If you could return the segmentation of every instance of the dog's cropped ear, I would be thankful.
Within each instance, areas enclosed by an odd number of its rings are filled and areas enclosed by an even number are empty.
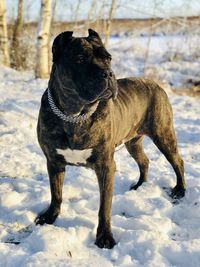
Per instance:
[[[100,39],[100,38],[99,34],[95,31],[91,29],[88,29],[89,37],[95,37]]]
[[[102,44],[102,41],[98,33],[95,31],[91,29],[88,29],[89,36],[87,37],[94,39],[98,39],[98,42],[99,40]]]
[[[58,35],[54,40],[52,47],[53,60],[54,64],[58,59],[62,51],[62,50],[64,47],[66,45],[71,41],[73,33],[72,31],[65,31],[67,32],[63,32]]]

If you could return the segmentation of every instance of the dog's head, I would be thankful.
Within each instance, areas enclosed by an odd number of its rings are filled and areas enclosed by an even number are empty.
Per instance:
[[[61,76],[62,83],[65,83],[65,80],[71,79],[75,85],[76,90],[80,98],[89,103],[95,102],[97,100],[102,100],[108,99],[112,97],[116,97],[117,93],[117,84],[114,73],[111,68],[111,55],[107,51],[104,46],[98,34],[94,30],[88,29],[89,35],[90,36],[86,37],[76,38],[72,36],[74,32],[64,32],[58,35],[54,40],[52,49],[53,55],[53,62],[56,67],[58,75]]]

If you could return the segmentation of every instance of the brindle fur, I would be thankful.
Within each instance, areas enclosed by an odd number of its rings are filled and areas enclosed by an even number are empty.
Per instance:
[[[184,164],[178,152],[176,137],[173,125],[173,120],[172,109],[165,91],[152,81],[147,79],[133,78],[120,79],[116,81],[113,74],[106,78],[114,95],[118,87],[118,95],[116,99],[97,99],[93,102],[86,101],[79,97],[70,64],[69,68],[64,66],[62,61],[58,61],[54,46],[54,63],[49,83],[49,87],[57,104],[62,110],[68,114],[74,114],[78,112],[87,112],[94,104],[98,103],[97,111],[86,121],[76,124],[65,122],[56,116],[50,108],[47,97],[47,91],[43,94],[38,122],[38,139],[41,147],[47,159],[47,167],[50,180],[51,194],[51,203],[47,211],[40,214],[36,219],[36,224],[53,223],[59,214],[62,200],[62,188],[66,165],[73,165],[65,161],[64,157],[56,153],[56,148],[64,149],[68,148],[72,149],[81,150],[92,148],[93,150],[91,155],[84,166],[92,168],[95,172],[98,179],[100,195],[99,221],[95,243],[99,248],[111,248],[116,244],[111,231],[111,210],[113,190],[113,184],[115,169],[114,153],[117,146],[124,143],[128,151],[138,164],[140,172],[140,177],[136,185],[132,185],[130,189],[137,189],[143,182],[147,180],[147,174],[149,161],[142,147],[142,142],[144,135],[149,136],[171,164],[177,176],[177,181],[176,185],[172,190],[172,197],[178,198],[184,196],[185,189],[184,172]],[[89,35],[91,39],[83,38],[74,38],[78,42],[82,42],[86,40],[95,47],[92,42],[97,46],[103,47],[100,39],[96,32],[90,30]],[[91,63],[101,69],[107,70],[111,71],[109,62],[105,61],[103,57],[98,61]],[[64,48],[60,48],[59,52],[62,59],[64,58]],[[73,44],[70,38],[71,46],[71,53],[75,52]]]

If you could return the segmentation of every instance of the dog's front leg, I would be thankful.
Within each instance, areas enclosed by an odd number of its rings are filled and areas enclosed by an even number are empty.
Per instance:
[[[112,204],[113,186],[114,181],[115,163],[113,157],[109,158],[104,158],[99,165],[99,162],[95,168],[95,171],[97,176],[100,190],[100,199],[99,218],[99,222],[97,230],[96,241],[95,243],[98,247],[103,248],[109,248],[109,249],[113,248],[116,243],[113,237],[111,229],[111,208]]]
[[[51,203],[49,207],[46,211],[39,214],[35,221],[36,224],[38,224],[42,225],[46,223],[48,224],[52,224],[56,219],[60,212],[60,209],[62,201],[62,190],[65,172],[65,167],[54,164],[48,161],[47,162],[47,167],[50,181],[51,197]]]

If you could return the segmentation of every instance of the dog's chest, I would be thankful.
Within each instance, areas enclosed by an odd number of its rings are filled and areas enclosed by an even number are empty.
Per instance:
[[[79,164],[85,164],[87,163],[87,159],[89,159],[92,153],[92,149],[88,149],[80,150],[75,149],[73,150],[68,148],[66,149],[56,149],[57,154],[62,155],[67,163],[78,165]]]
[[[98,146],[100,137],[98,133],[100,127],[99,127],[94,123],[91,127],[89,122],[82,125],[67,125],[61,129],[59,129],[60,135],[56,138],[56,142],[54,146],[56,154],[63,157],[67,164],[89,166],[93,162],[95,157],[93,152],[95,147]]]

